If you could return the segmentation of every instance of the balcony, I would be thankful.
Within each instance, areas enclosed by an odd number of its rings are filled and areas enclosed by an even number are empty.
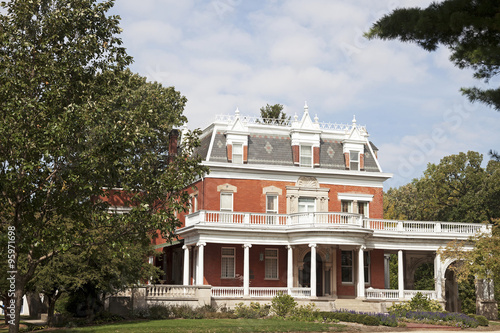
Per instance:
[[[407,221],[375,219],[366,218],[358,214],[333,212],[298,213],[294,214],[274,214],[239,212],[207,211],[203,210],[187,215],[185,219],[185,226],[208,225],[218,226],[225,225],[237,225],[242,227],[259,225],[263,227],[278,228],[284,228],[303,225],[310,225],[337,228],[342,227],[346,227],[370,230],[375,234],[421,234],[458,235],[464,237],[472,236],[478,233],[491,233],[491,226],[483,224],[450,222]]]

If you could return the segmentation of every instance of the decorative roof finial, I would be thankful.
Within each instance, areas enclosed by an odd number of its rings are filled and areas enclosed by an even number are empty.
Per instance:
[[[314,120],[316,124],[319,122],[319,119],[316,113],[314,119]]]
[[[355,125],[357,121],[356,120],[355,116],[354,114],[352,122],[353,124],[354,125]]]
[[[298,116],[296,112],[294,116],[294,121],[297,122],[298,120]]]
[[[304,113],[308,113],[308,109],[307,100],[305,103],[304,109]]]
[[[239,108],[237,107],[235,111],[235,115],[237,119],[239,118],[240,114]]]

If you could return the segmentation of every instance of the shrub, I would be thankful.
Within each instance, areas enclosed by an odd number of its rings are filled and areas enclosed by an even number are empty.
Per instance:
[[[443,311],[442,307],[439,302],[430,299],[426,296],[419,292],[408,302],[401,303],[395,304],[388,308],[389,313],[397,316],[398,317],[405,317],[408,312],[413,311],[441,312]]]
[[[254,319],[260,318],[268,316],[270,307],[268,306],[270,305],[261,306],[260,303],[256,302],[251,302],[249,306],[245,305],[242,303],[237,304],[234,311],[235,316],[239,318]]]
[[[291,311],[290,315],[290,319],[300,321],[305,321],[310,322],[319,320],[322,318],[318,309],[316,308],[314,303],[310,304],[304,305],[299,306],[301,307],[296,307]]]
[[[272,311],[275,315],[283,318],[289,315],[297,305],[297,304],[292,296],[288,295],[289,294],[277,293],[279,294],[275,296],[272,301],[271,309]]]
[[[336,320],[340,321],[349,322],[359,323],[364,325],[377,326],[383,323],[385,326],[389,326],[393,327],[397,326],[397,321],[395,316],[390,316],[385,314],[381,314],[358,312],[354,311],[342,310],[332,312],[321,312],[320,314],[324,319],[326,321]]]
[[[148,318],[157,320],[162,319],[169,319],[172,314],[172,310],[170,307],[163,305],[157,304],[149,307],[149,314]]]
[[[477,321],[480,326],[489,326],[489,322],[487,318],[481,315],[468,315],[468,316],[473,318]]]
[[[174,318],[191,319],[201,319],[204,317],[202,312],[199,312],[198,309],[194,309],[189,306],[185,305],[181,306],[177,306],[170,308],[172,309],[172,313]]]
[[[361,319],[361,323],[368,326],[379,326],[380,324],[380,320],[376,317],[368,315],[362,315]]]

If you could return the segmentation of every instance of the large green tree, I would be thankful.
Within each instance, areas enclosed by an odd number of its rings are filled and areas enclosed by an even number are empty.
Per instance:
[[[8,270],[1,278],[12,277],[15,282],[14,292],[10,292],[11,283],[6,285],[7,295],[14,299],[13,309],[7,309],[10,333],[19,330],[19,313],[24,292],[40,266],[48,260],[74,249],[97,248],[105,242],[112,242],[117,247],[126,246],[122,239],[141,238],[156,229],[166,239],[173,237],[173,231],[179,223],[175,212],[185,210],[189,196],[182,190],[207,171],[190,154],[197,141],[196,136],[187,133],[182,140],[182,150],[176,155],[173,150],[177,141],[174,128],[181,126],[187,121],[182,111],[187,100],[172,88],[164,88],[126,70],[131,61],[117,36],[120,32],[119,17],[106,15],[114,1],[80,0],[14,0],[2,3],[0,13],[0,254],[3,261],[11,254]],[[119,203],[133,207],[128,214],[109,214],[110,191],[118,186],[123,194]]]
[[[440,44],[446,47],[451,51],[450,60],[460,69],[469,68],[474,71],[474,77],[487,83],[500,72],[500,15],[500,3],[496,0],[446,0],[441,2],[434,2],[426,8],[399,8],[378,20],[366,35],[368,38],[395,39],[405,42],[413,42],[428,51],[435,51]],[[470,101],[480,101],[500,111],[500,88],[484,89],[476,87],[462,89],[462,93],[467,96]]]
[[[422,177],[414,180],[410,183],[398,188],[392,188],[384,194],[384,217],[390,219],[401,219],[435,221],[447,221],[479,223],[483,222],[494,223],[500,216],[499,203],[500,195],[500,161],[490,160],[486,168],[481,167],[483,156],[476,152],[471,151],[444,157],[439,164],[429,164]]]

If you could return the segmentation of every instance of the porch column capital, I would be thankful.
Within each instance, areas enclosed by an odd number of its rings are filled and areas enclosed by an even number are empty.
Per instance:
[[[196,244],[197,245],[195,246],[202,247],[206,246],[206,242],[199,242]]]
[[[242,248],[251,248],[252,246],[252,244],[246,243],[242,245]]]
[[[359,250],[364,251],[366,250],[366,246],[364,245],[360,245]]]
[[[289,250],[293,249],[295,247],[291,245],[286,245],[286,249]]]
[[[190,250],[191,246],[187,245],[183,245],[182,248],[184,250]]]
[[[312,243],[308,245],[310,248],[316,248],[317,246],[317,244],[316,243]]]

